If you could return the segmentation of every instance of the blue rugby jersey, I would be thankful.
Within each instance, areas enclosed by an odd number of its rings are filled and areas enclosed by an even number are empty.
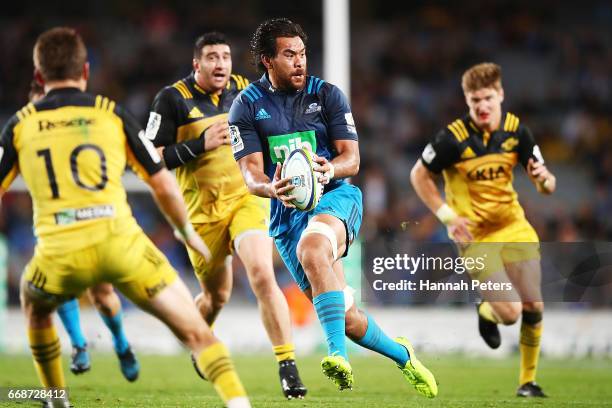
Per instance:
[[[306,147],[331,161],[337,155],[333,145],[333,140],[359,140],[348,101],[340,89],[314,76],[307,76],[304,90],[287,92],[273,88],[265,73],[259,80],[250,84],[234,101],[229,112],[229,122],[232,148],[236,161],[254,152],[262,152],[264,159],[264,171],[272,179],[277,163],[282,163],[294,148]],[[277,236],[289,229],[293,217],[300,217],[303,212],[285,207],[277,199],[272,199],[271,211],[270,236]],[[326,187],[326,192],[346,181],[333,179]]]

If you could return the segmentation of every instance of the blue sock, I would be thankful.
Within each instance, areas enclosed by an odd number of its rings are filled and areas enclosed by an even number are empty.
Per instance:
[[[393,360],[403,368],[410,357],[405,347],[389,338],[380,328],[376,323],[372,317],[368,315],[368,325],[364,337],[354,342],[361,346],[383,355]]]
[[[83,335],[80,323],[80,314],[78,300],[75,298],[60,305],[57,310],[59,316],[70,338],[71,343],[73,347],[78,347],[82,348],[86,346],[86,340],[84,335]]]
[[[123,320],[123,315],[122,310],[119,310],[114,316],[110,317],[105,315],[101,313],[100,314],[104,322],[111,332],[113,337],[113,343],[115,351],[120,354],[126,351],[129,346],[127,338],[124,331],[122,322]]]
[[[346,349],[345,330],[345,310],[344,295],[342,291],[329,291],[321,294],[313,298],[313,304],[326,337],[329,355],[337,354],[343,357],[348,361],[348,357]]]

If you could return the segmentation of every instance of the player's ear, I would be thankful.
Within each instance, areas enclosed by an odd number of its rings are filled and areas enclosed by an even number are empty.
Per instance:
[[[268,69],[272,68],[271,59],[269,56],[262,55],[261,57],[261,61],[265,67],[267,69]]]
[[[83,66],[82,77],[83,80],[88,81],[90,74],[90,67],[89,62],[85,62]]]
[[[39,85],[44,88],[45,82],[43,77],[41,73],[38,69],[35,68],[34,73],[34,79],[38,85]]]
[[[500,87],[499,90],[500,99],[500,103],[504,101],[504,92],[503,88]]]
[[[192,64],[193,70],[194,72],[198,72],[200,68],[199,65],[199,61],[195,58],[192,59]]]

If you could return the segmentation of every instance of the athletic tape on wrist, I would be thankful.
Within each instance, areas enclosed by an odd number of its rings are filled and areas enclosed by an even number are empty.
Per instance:
[[[444,224],[447,224],[453,220],[457,217],[457,215],[453,209],[445,203],[438,208],[438,209],[435,214],[438,219]]]

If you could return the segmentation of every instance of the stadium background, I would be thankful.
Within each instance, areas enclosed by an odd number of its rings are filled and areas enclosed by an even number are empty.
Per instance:
[[[409,183],[409,171],[429,137],[444,124],[466,111],[460,85],[460,74],[473,63],[493,60],[503,66],[506,99],[503,107],[515,113],[530,126],[560,184],[557,193],[551,197],[540,197],[518,169],[516,188],[523,206],[543,241],[610,241],[612,237],[612,50],[612,3],[586,0],[572,5],[551,1],[474,1],[458,3],[416,1],[390,4],[380,1],[354,0],[350,2],[351,50],[351,100],[360,138],[362,164],[359,176],[352,181],[364,191],[365,218],[361,234],[363,242],[405,240],[444,241],[446,232],[418,200]],[[256,26],[265,18],[284,15],[302,24],[309,36],[308,59],[309,73],[322,76],[322,10],[320,2],[291,2],[271,0],[227,0],[223,2],[103,1],[63,1],[61,5],[26,0],[4,4],[0,24],[0,125],[26,102],[32,71],[31,49],[38,34],[54,25],[69,25],[78,28],[87,43],[91,68],[90,92],[106,94],[129,109],[145,125],[150,103],[158,90],[190,72],[193,40],[199,33],[215,29],[225,32],[232,41],[234,71],[255,80],[258,76],[249,60],[248,43]],[[478,339],[472,306],[405,307],[386,304],[370,305],[385,327],[409,327],[418,344],[433,352],[467,352],[492,355]],[[18,280],[34,246],[30,198],[16,187],[3,198],[0,222],[0,233],[7,245],[6,300],[9,306],[0,329],[0,342],[10,354],[28,350],[18,307]],[[612,356],[611,290],[598,306],[559,303],[547,306],[547,326],[543,341],[543,355]],[[220,315],[219,336],[244,352],[266,351],[268,347],[244,273],[237,263],[234,294],[229,308]],[[195,291],[197,287],[186,254],[140,184],[136,183],[129,197],[136,218]],[[281,263],[276,263],[278,279],[294,308],[298,351],[304,353],[320,347],[320,330]],[[126,328],[138,351],[173,352],[179,348],[156,323],[127,306]],[[110,342],[101,322],[84,301],[83,325],[96,350],[110,350]],[[502,351],[506,354],[516,351],[517,327],[503,331],[508,338]],[[165,337],[142,336],[142,331],[164,333]]]

